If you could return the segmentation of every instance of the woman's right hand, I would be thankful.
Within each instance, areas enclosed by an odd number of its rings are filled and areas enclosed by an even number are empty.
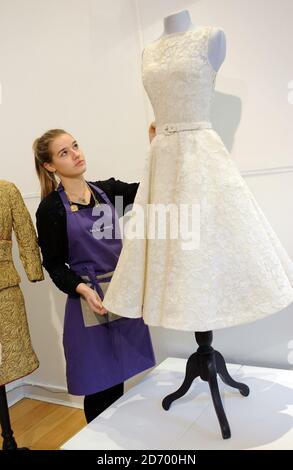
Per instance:
[[[101,298],[99,296],[96,291],[95,291],[85,284],[81,283],[77,286],[76,290],[87,302],[90,308],[90,309],[99,314],[104,315],[107,313],[107,310],[103,307]]]

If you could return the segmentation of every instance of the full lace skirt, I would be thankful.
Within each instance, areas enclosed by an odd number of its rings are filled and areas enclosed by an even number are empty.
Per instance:
[[[119,315],[134,318],[142,316],[146,324],[181,330],[204,331],[233,326],[257,320],[285,308],[293,301],[293,263],[276,235],[219,136],[213,129],[177,133],[170,135],[158,134],[152,142],[127,228],[132,227],[137,221],[137,206],[145,208],[146,234],[153,233],[154,217],[148,217],[147,204],[186,204],[198,208],[199,238],[197,246],[187,249],[188,244],[178,237],[162,239],[141,237],[130,237],[126,229],[122,250],[111,282],[103,302],[107,309]]]

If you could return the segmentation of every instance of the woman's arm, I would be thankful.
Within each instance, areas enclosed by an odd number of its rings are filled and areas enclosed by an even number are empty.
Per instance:
[[[90,308],[99,314],[104,314],[108,311],[102,305],[102,301],[96,292],[84,283],[83,279],[68,267],[68,245],[67,234],[66,213],[57,193],[54,193],[40,204],[36,214],[38,237],[38,242],[41,249],[43,260],[43,265],[48,272],[51,278],[55,284],[60,290],[73,297],[83,296],[88,303]]]
[[[119,180],[115,180],[113,177],[114,181],[114,192],[115,196],[122,196],[123,198],[123,215],[125,212],[126,208],[134,202],[137,191],[140,183],[129,183],[123,182]]]
[[[112,177],[107,180],[100,180],[93,183],[102,189],[106,193],[113,205],[115,205],[115,196],[122,196],[123,207],[116,207],[118,213],[118,217],[120,217],[126,213],[130,208],[130,207],[126,210],[127,206],[133,204],[137,191],[138,187],[140,183],[129,183],[121,181]]]
[[[77,286],[81,283],[83,283],[83,279],[68,267],[68,242],[67,237],[66,214],[63,205],[58,200],[59,195],[57,193],[42,201],[36,213],[36,223],[38,235],[38,243],[41,249],[44,269],[46,269],[55,285],[62,291],[69,295],[78,297],[79,295],[76,290]]]

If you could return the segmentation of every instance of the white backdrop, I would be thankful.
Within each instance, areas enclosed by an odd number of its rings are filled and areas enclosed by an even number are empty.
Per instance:
[[[226,0],[183,1],[175,0],[33,0],[0,0],[0,72],[1,92],[0,120],[1,156],[1,178],[15,182],[21,190],[33,218],[39,202],[39,185],[35,174],[31,147],[33,139],[51,127],[63,127],[77,138],[86,154],[88,165],[87,179],[105,179],[112,176],[125,181],[139,181],[148,148],[147,127],[153,116],[141,82],[141,53],[144,46],[161,34],[164,16],[185,8],[189,9],[195,24],[220,26],[225,30],[227,39],[227,57],[218,74],[212,120],[269,220],[293,259],[292,222],[293,179],[292,147],[293,143],[293,107],[290,103],[288,85],[293,80],[292,57],[293,31],[291,25],[293,6],[292,0],[248,0],[244,1]],[[59,392],[66,387],[62,343],[62,327],[65,296],[53,285],[48,276],[45,282],[34,285],[29,283],[19,262],[15,245],[15,261],[23,280],[22,287],[25,296],[33,343],[41,363],[40,368],[26,380]],[[281,312],[256,323],[215,332],[214,344],[225,356],[227,361],[292,368],[293,332],[293,305]],[[195,342],[192,333],[153,328],[152,333],[158,361],[170,356],[188,357],[194,350]],[[52,399],[64,396],[52,393]]]

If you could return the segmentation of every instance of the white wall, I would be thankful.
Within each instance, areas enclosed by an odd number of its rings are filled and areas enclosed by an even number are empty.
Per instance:
[[[293,41],[291,22],[293,7],[292,0],[269,1],[261,0],[234,1],[229,0],[181,1],[177,0],[51,0],[47,3],[43,0],[0,0],[0,80],[2,87],[2,103],[0,107],[1,177],[15,182],[21,190],[33,217],[38,204],[38,182],[35,175],[31,148],[32,140],[50,127],[63,127],[75,135],[85,152],[88,163],[87,179],[105,179],[111,176],[127,181],[139,181],[148,147],[147,126],[152,117],[150,106],[142,86],[140,71],[142,48],[161,34],[163,16],[188,7],[196,24],[222,26],[227,35],[227,56],[218,76],[212,117],[214,125],[222,137],[269,220],[293,259],[292,221],[293,177],[292,153],[293,135],[293,106],[288,99],[288,84],[293,78],[291,45]],[[15,260],[22,277],[33,344],[41,362],[40,368],[26,380],[52,389],[51,397],[61,397],[55,393],[66,388],[62,342],[62,328],[65,297],[49,280],[35,285],[29,283],[19,262],[15,245]],[[293,337],[293,305],[281,312],[256,323],[215,332],[214,345],[232,362],[292,368],[288,360]],[[193,334],[154,328],[152,332],[158,361],[170,355],[188,357],[195,347]]]

